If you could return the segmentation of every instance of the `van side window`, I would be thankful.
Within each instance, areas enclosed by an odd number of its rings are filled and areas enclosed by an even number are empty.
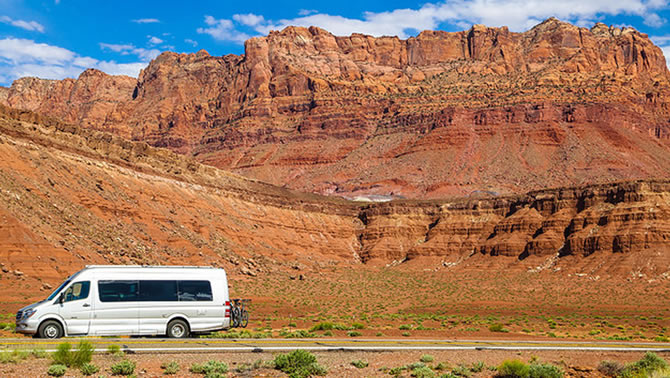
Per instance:
[[[139,289],[138,281],[107,280],[103,281],[98,281],[98,285],[99,297],[101,302],[119,302],[138,301],[139,297],[138,293]]]
[[[85,299],[88,297],[90,289],[90,281],[84,281],[80,282],[77,282],[73,284],[65,291],[64,296],[64,302],[67,302],[81,299]]]
[[[178,281],[179,295],[179,301],[212,301],[213,299],[211,285],[209,281],[187,281]]]
[[[177,301],[177,281],[173,280],[140,280],[140,301]]]

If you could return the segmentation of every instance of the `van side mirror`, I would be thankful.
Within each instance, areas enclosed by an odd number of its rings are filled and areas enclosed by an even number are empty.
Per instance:
[[[64,302],[64,293],[61,293],[59,296],[58,303],[61,304]]]

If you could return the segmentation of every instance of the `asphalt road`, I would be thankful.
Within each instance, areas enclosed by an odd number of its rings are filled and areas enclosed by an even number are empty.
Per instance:
[[[157,338],[84,338],[94,344],[97,352],[104,352],[109,345],[118,345],[127,353],[173,353],[196,352],[245,352],[288,351],[299,349],[314,351],[398,351],[421,350],[547,350],[642,352],[650,351],[657,352],[670,352],[670,343],[646,343],[595,341],[584,342],[576,341],[513,341],[491,340],[431,340],[409,339],[388,340],[372,339],[202,339],[185,339],[181,340]],[[66,342],[76,345],[82,338],[67,338],[56,340],[48,340],[22,338],[18,339],[0,339],[0,350],[34,349],[38,348],[48,352],[53,351],[59,343]]]

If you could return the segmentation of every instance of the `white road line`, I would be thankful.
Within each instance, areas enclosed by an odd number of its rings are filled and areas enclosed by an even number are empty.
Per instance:
[[[427,345],[425,346],[291,346],[245,347],[241,346],[229,347],[189,347],[185,348],[179,347],[162,347],[130,348],[122,347],[121,350],[128,353],[173,353],[196,352],[261,352],[284,351],[291,351],[299,349],[314,351],[336,352],[341,351],[403,351],[426,350],[498,350],[521,351],[529,350],[534,351],[602,351],[625,352],[670,352],[670,347],[573,347],[549,346],[435,346]],[[102,353],[108,350],[98,348],[95,352]],[[55,352],[55,349],[44,350],[49,353]]]

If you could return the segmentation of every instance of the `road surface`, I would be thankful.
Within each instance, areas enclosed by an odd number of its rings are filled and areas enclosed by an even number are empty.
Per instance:
[[[382,339],[217,339],[185,339],[181,340],[158,338],[97,338],[89,337],[84,339],[90,341],[98,352],[104,352],[109,345],[118,345],[127,353],[174,353],[197,352],[259,352],[288,351],[299,349],[314,351],[380,351],[443,350],[510,350],[514,351],[535,350],[607,351],[628,352],[670,352],[670,343],[649,343],[606,341],[514,341],[492,340],[431,340],[409,339],[386,340]],[[8,339],[0,339],[0,350],[29,350],[37,348],[50,352],[55,350],[58,344],[65,342],[75,345],[83,338],[67,338],[55,340],[48,340],[25,338]]]

